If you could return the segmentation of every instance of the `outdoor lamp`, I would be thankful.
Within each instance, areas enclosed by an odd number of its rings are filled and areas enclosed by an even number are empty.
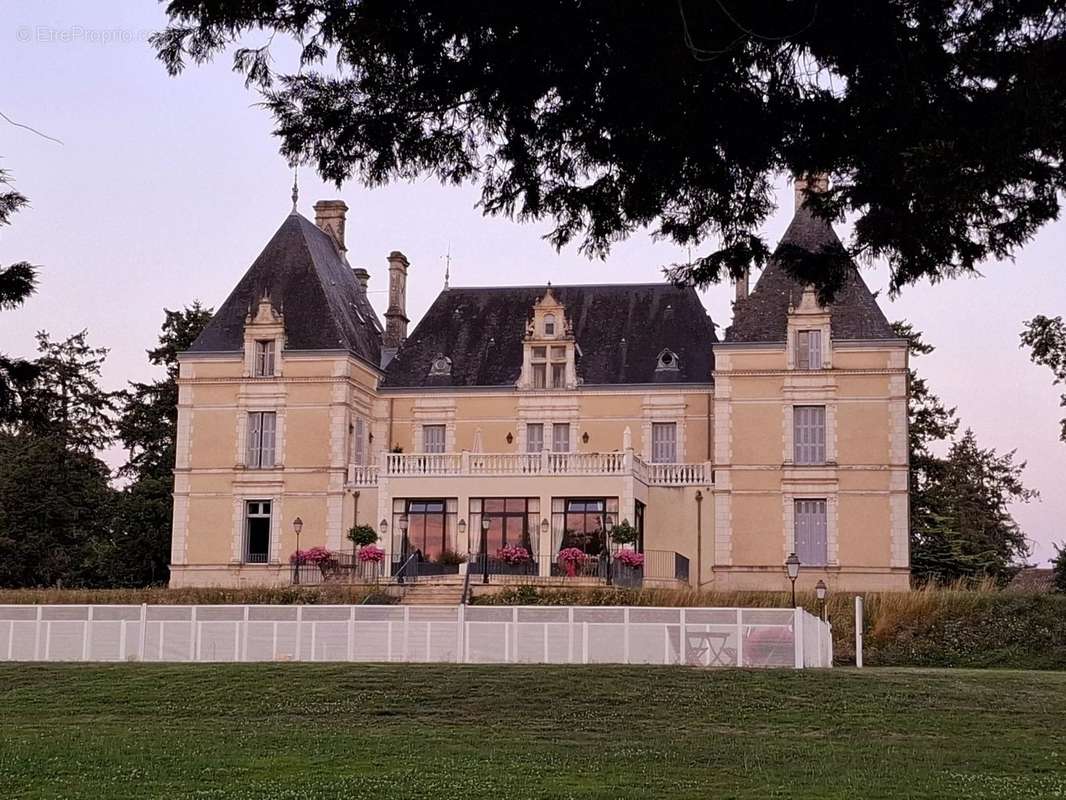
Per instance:
[[[547,534],[550,529],[550,525],[549,521],[545,518],[543,518],[540,526],[542,534]]]
[[[828,587],[820,578],[815,587],[816,596],[819,602],[820,612],[822,619],[825,620],[825,603]]]
[[[800,570],[801,563],[796,554],[792,551],[785,562],[786,573],[791,583],[791,601],[793,609],[796,605],[795,594],[795,583]]]
[[[401,515],[398,520],[398,525],[400,529],[401,533],[405,533],[408,528],[409,522],[407,515]]]
[[[301,559],[299,553],[300,549],[299,544],[299,539],[303,524],[302,520],[298,515],[293,521],[293,527],[296,538],[296,557],[294,561],[293,572],[293,584],[299,584],[300,580],[299,568]]]
[[[482,531],[481,542],[482,576],[483,584],[489,584],[489,566],[487,550],[487,537],[491,522],[486,516],[482,515],[481,524]]]
[[[465,537],[467,526],[465,519],[460,519],[457,525],[458,534]]]
[[[386,537],[388,530],[388,525],[387,521],[383,518],[379,525],[379,529],[383,539]]]

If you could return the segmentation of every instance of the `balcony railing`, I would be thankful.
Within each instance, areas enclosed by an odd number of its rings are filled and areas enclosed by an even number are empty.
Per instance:
[[[709,485],[714,481],[710,463],[650,463],[630,452],[582,453],[477,453],[465,452],[459,453],[386,453],[380,465],[350,465],[348,469],[348,483],[355,486],[377,486],[382,475],[392,478],[419,477],[507,476],[624,476],[630,474],[648,486],[678,486]]]

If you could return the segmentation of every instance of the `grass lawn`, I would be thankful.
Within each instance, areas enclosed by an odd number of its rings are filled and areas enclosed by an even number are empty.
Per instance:
[[[680,668],[514,666],[482,668],[433,665],[33,665],[0,666],[0,795],[4,798],[491,798],[497,800],[536,798],[1066,798],[1066,673],[925,670],[697,671]]]

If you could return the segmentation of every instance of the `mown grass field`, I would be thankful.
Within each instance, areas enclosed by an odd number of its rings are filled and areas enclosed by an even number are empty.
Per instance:
[[[463,667],[436,665],[33,665],[0,666],[0,794],[5,798],[471,798],[902,798],[1050,798],[1066,796],[1066,673],[915,670],[751,671],[697,671],[683,668]]]

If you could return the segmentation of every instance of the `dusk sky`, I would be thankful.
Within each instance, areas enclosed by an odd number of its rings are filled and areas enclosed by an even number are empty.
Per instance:
[[[224,58],[171,79],[146,43],[148,34],[166,25],[162,6],[140,0],[92,6],[74,2],[0,3],[0,71],[5,77],[0,112],[62,141],[60,145],[0,120],[0,163],[31,202],[0,235],[0,265],[25,259],[41,266],[39,291],[20,310],[0,312],[0,351],[32,357],[35,331],[44,329],[59,338],[87,327],[92,344],[112,349],[103,375],[108,389],[157,375],[144,356],[158,335],[164,308],[177,309],[196,300],[217,308],[289,212],[292,176],[271,133],[272,121]],[[1023,322],[1037,314],[1066,314],[1066,282],[1062,275],[1062,255],[1066,250],[1066,220],[1044,228],[1013,263],[987,263],[982,278],[916,285],[889,301],[885,265],[867,265],[862,273],[890,319],[909,319],[938,350],[915,365],[947,404],[957,406],[963,427],[973,427],[981,446],[1016,451],[1028,464],[1024,479],[1042,498],[1013,510],[1034,546],[1034,562],[1048,560],[1054,542],[1066,541],[1066,445],[1058,441],[1061,387],[1052,387],[1050,370],[1033,365],[1018,343]],[[445,188],[433,180],[369,190],[353,182],[337,190],[304,169],[300,171],[300,211],[310,218],[315,200],[340,197],[350,206],[347,232],[350,261],[371,271],[371,302],[384,311],[386,253],[397,248],[409,257],[408,309],[415,324],[442,287],[445,254],[450,246],[453,285],[631,282],[660,281],[662,265],[685,258],[683,251],[641,233],[616,246],[606,262],[588,260],[571,247],[558,254],[542,237],[550,225],[523,225],[479,213],[475,188]],[[700,293],[720,332],[730,323],[732,288],[721,284]],[[791,188],[783,175],[778,186],[779,209],[763,232],[775,242],[788,223],[793,207]],[[291,69],[291,48],[278,47],[278,69]]]

